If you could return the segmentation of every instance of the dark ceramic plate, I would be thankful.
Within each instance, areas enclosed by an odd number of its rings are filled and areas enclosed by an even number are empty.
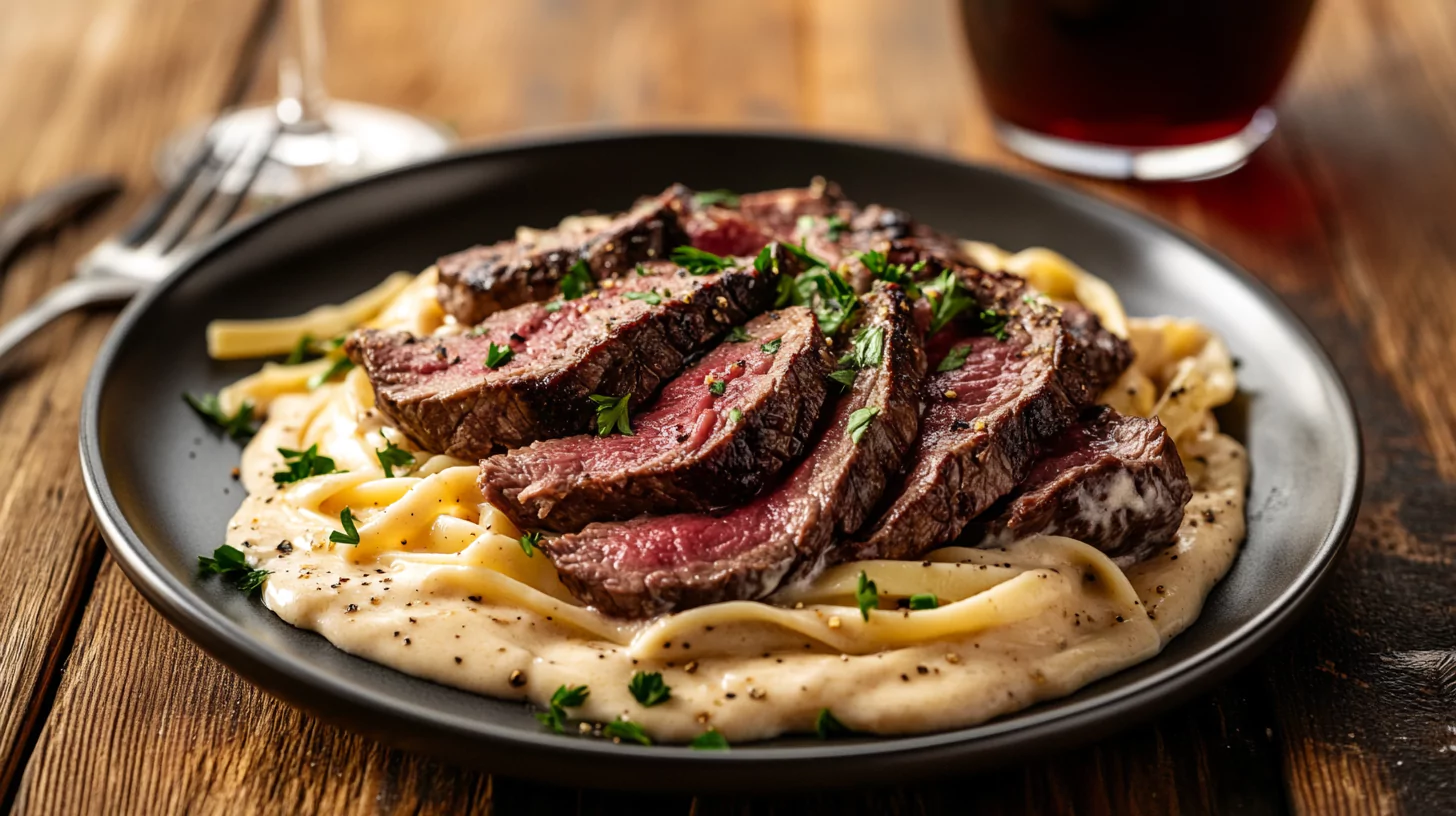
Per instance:
[[[947,159],[877,146],[779,135],[639,133],[531,143],[462,154],[345,186],[287,206],[216,239],[204,253],[126,310],[99,357],[83,407],[81,449],[87,490],[114,556],[147,599],[200,646],[261,687],[330,720],[399,745],[505,773],[615,787],[771,789],[877,783],[978,768],[1104,735],[1209,686],[1267,646],[1309,601],[1352,526],[1361,482],[1359,431],[1347,393],[1318,344],[1277,299],[1230,262],[1159,223],[1059,187]],[[938,229],[1011,247],[1050,245],[1113,283],[1134,315],[1170,314],[1196,317],[1224,335],[1241,364],[1242,400],[1222,418],[1249,447],[1253,467],[1247,543],[1231,572],[1213,593],[1199,622],[1153,659],[1057,700],[973,728],[921,736],[824,742],[800,737],[737,747],[727,753],[639,747],[545,733],[523,705],[479,697],[414,678],[345,654],[314,634],[286,626],[254,600],[196,577],[197,555],[212,551],[243,495],[229,475],[239,448],[203,427],[178,395],[214,390],[256,369],[257,361],[213,362],[205,355],[204,328],[209,319],[282,316],[357,293],[396,269],[421,270],[442,253],[510,235],[518,224],[545,225],[576,211],[618,209],[677,180],[699,188],[754,190],[803,184],[814,174],[837,180],[855,200],[901,206]]]

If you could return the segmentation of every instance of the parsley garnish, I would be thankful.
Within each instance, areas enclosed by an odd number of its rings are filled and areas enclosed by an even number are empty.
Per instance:
[[[637,275],[640,276],[648,276],[652,274],[643,263],[637,263],[634,268]]]
[[[415,457],[409,452],[399,448],[386,439],[386,449],[376,450],[376,456],[384,471],[386,478],[394,478],[393,468],[398,467],[406,468],[413,467],[416,462]]]
[[[778,338],[760,345],[760,349],[763,353],[771,355],[776,354],[778,350],[780,350],[782,343],[782,338]]]
[[[772,272],[777,272],[777,265],[773,251],[776,244],[771,243],[762,248],[755,258],[754,262],[754,266],[757,271],[762,274],[768,274]]]
[[[938,608],[938,599],[936,595],[932,593],[917,593],[909,597],[908,602],[909,609],[914,610],[929,610]]]
[[[623,435],[632,436],[633,432],[630,424],[629,405],[631,393],[619,397],[615,397],[592,394],[589,398],[596,404],[597,434],[602,437],[610,435],[614,428]]]
[[[787,243],[782,244],[785,251],[799,259],[806,269],[817,267],[828,269],[829,265],[826,261],[810,253],[802,244],[798,245]]]
[[[640,724],[626,720],[615,720],[604,725],[602,733],[605,737],[625,741],[631,741],[646,746],[652,746],[652,742]]]
[[[886,255],[878,251],[859,252],[857,256],[876,279],[901,285],[911,297],[919,297],[920,291],[914,282],[915,274],[925,268],[927,262],[923,259],[908,268],[903,264],[890,264]]]
[[[297,365],[319,356],[313,348],[313,338],[311,334],[305,333],[299,339],[285,360],[285,365]]]
[[[340,520],[345,532],[334,531],[330,533],[329,540],[332,542],[357,546],[361,540],[350,508],[346,506],[341,512]]]
[[[273,476],[274,483],[283,484],[292,483],[307,478],[336,472],[335,463],[333,459],[318,454],[318,446],[316,442],[304,451],[279,448],[278,452],[284,457],[286,470],[275,472]]]
[[[569,687],[562,684],[554,693],[550,701],[548,711],[538,712],[535,716],[542,724],[557,733],[564,733],[564,726],[566,719],[565,708],[580,707],[589,695],[588,687],[584,685],[575,687]]]
[[[260,589],[270,572],[266,570],[249,568],[242,550],[225,544],[215,550],[212,557],[199,556],[199,571],[202,576],[215,574],[236,585],[239,590],[250,594]]]
[[[714,189],[695,193],[693,197],[694,204],[700,207],[717,205],[731,208],[735,208],[739,206],[740,199],[738,195],[727,189]]]
[[[994,309],[987,309],[980,312],[978,317],[982,331],[1000,341],[1005,341],[1009,335],[1007,329],[1009,315]]]
[[[644,301],[653,306],[658,305],[662,302],[663,298],[656,290],[649,290],[645,292],[629,292],[624,295],[625,298],[631,300],[639,300]]]
[[[800,275],[794,283],[795,303],[809,306],[814,313],[824,334],[833,335],[847,321],[859,304],[859,300],[851,287],[841,276],[824,267],[818,267]]]
[[[339,357],[328,368],[309,378],[306,385],[310,390],[315,389],[332,380],[346,373],[355,367],[354,363],[347,357]]]
[[[484,364],[487,368],[495,369],[509,362],[514,357],[514,351],[509,345],[498,345],[490,341],[488,348],[486,358]]]
[[[854,443],[858,443],[874,418],[879,412],[879,407],[865,407],[852,412],[848,419],[847,433]]]
[[[963,367],[972,349],[971,344],[964,344],[952,348],[941,361],[937,367],[937,371],[941,372],[957,370]]]
[[[664,683],[661,673],[657,672],[648,673],[639,671],[634,674],[629,684],[629,690],[635,699],[645,707],[651,707],[666,701],[670,698],[670,687]]]
[[[561,309],[563,302],[559,300],[554,300],[545,304],[542,308],[548,313],[553,313],[557,312]]]
[[[725,341],[735,343],[750,341],[751,337],[742,326],[734,326],[725,337]]]
[[[727,381],[720,379],[714,379],[709,384],[708,389],[710,393],[716,396],[721,396],[726,393]]]
[[[731,750],[725,737],[715,729],[710,729],[697,736],[690,744],[690,748],[694,750]]]
[[[932,284],[927,284],[924,288],[932,303],[932,316],[929,333],[934,334],[965,310],[976,305],[975,299],[962,284],[953,270],[945,269]]]
[[[858,577],[855,595],[857,604],[864,620],[868,623],[870,610],[878,607],[878,590],[875,582],[869,579],[866,572],[862,570]]]
[[[885,331],[882,326],[865,327],[855,334],[851,342],[851,348],[839,361],[840,366],[858,369],[878,367],[882,363],[885,343]]]
[[[737,408],[732,408],[728,413],[728,417],[730,421],[736,423],[742,420],[743,415],[741,410]]]
[[[539,543],[542,536],[541,532],[526,532],[520,536],[518,541],[521,548],[528,557],[533,557],[535,548]]]
[[[584,260],[579,260],[571,266],[561,282],[561,290],[564,300],[574,300],[579,298],[595,286],[595,282],[591,275],[589,268]]]
[[[837,383],[847,390],[852,387],[857,371],[853,369],[841,369],[833,372],[829,375],[829,379]]]
[[[214,394],[205,394],[201,397],[195,397],[191,394],[183,393],[184,400],[196,413],[228,434],[236,442],[246,442],[255,434],[256,429],[253,425],[253,404],[247,400],[243,401],[235,413],[230,416],[222,410],[218,397]]]
[[[831,214],[826,218],[827,234],[828,239],[832,241],[837,241],[842,233],[848,229],[848,223],[837,214]]]
[[[734,263],[732,259],[721,256],[690,246],[679,246],[671,252],[671,260],[694,275],[704,275],[716,273],[733,267]]]
[[[852,735],[853,731],[836,718],[828,708],[822,708],[816,718],[815,729],[820,739],[828,739]]]

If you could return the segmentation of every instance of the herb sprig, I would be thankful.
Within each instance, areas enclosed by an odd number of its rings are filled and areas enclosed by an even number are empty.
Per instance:
[[[332,362],[330,366],[309,378],[306,386],[311,390],[317,389],[326,383],[342,376],[356,366],[348,357],[339,357]]]
[[[729,743],[721,733],[715,729],[711,729],[696,736],[689,745],[692,750],[718,750],[725,751],[730,750]]]
[[[664,683],[661,672],[654,672],[650,673],[639,671],[633,675],[628,687],[631,694],[643,707],[651,707],[667,701],[671,695],[671,688]]]
[[[938,597],[932,593],[918,593],[911,595],[908,599],[908,605],[909,609],[917,611],[924,610],[932,610],[938,608],[939,604]]]
[[[816,733],[820,739],[829,739],[853,735],[853,730],[846,726],[827,708],[822,708],[816,718],[815,727]]]
[[[542,536],[541,532],[527,532],[522,534],[518,540],[519,545],[525,554],[529,557],[533,557],[536,546],[538,546]]]
[[[625,299],[643,301],[652,306],[660,305],[663,300],[663,296],[654,289],[643,292],[629,292],[624,295]]]
[[[874,419],[881,412],[878,407],[871,406],[859,409],[850,414],[846,431],[854,443],[858,443]]]
[[[553,694],[547,711],[539,712],[535,715],[539,722],[554,732],[564,734],[567,717],[565,709],[581,706],[590,694],[588,687],[584,685],[575,687],[569,687],[562,684]]]
[[[976,300],[961,282],[953,270],[947,268],[931,284],[926,284],[923,289],[932,304],[932,316],[928,334],[935,334],[964,311],[976,305]]]
[[[495,369],[509,362],[514,357],[514,350],[508,345],[498,345],[491,341],[488,346],[486,358],[484,362],[485,367]]]
[[[250,568],[244,554],[241,550],[225,544],[215,549],[211,557],[199,555],[199,575],[218,575],[224,580],[232,583],[241,591],[252,594],[261,588],[270,572],[266,570]]]
[[[752,339],[743,326],[734,326],[725,337],[725,342],[735,343],[746,342]]]
[[[235,441],[245,444],[256,432],[256,428],[253,424],[254,416],[254,405],[249,401],[244,400],[233,414],[226,413],[222,408],[218,397],[214,394],[205,394],[199,397],[184,393],[182,398],[195,412],[205,420],[219,428]]]
[[[578,299],[595,286],[595,282],[585,261],[586,260],[577,260],[569,269],[562,279],[560,289],[565,300],[573,300]]]
[[[716,273],[733,267],[734,263],[733,259],[721,256],[690,246],[679,246],[673,250],[670,256],[672,261],[692,274],[698,276]]]
[[[604,725],[602,731],[603,736],[610,739],[633,742],[646,746],[653,745],[652,741],[640,724],[627,720],[614,720]]]
[[[351,509],[345,506],[340,514],[340,522],[344,532],[335,531],[331,532],[329,538],[330,542],[358,546],[360,538]]]
[[[875,582],[869,579],[866,572],[862,570],[859,574],[855,593],[856,601],[864,621],[868,622],[870,617],[870,611],[878,607],[878,590]]]
[[[387,440],[386,448],[375,451],[378,460],[385,473],[386,478],[394,478],[394,468],[412,468],[416,462],[414,455],[409,452],[397,447],[393,442]]]
[[[278,484],[287,484],[297,482],[307,478],[338,472],[334,459],[319,454],[317,442],[304,451],[281,448],[276,449],[284,458],[285,470],[273,473],[273,481]]]
[[[596,406],[597,434],[602,437],[608,436],[615,430],[625,436],[633,436],[633,431],[630,424],[629,407],[631,392],[622,396],[615,397],[593,394],[589,397]]]

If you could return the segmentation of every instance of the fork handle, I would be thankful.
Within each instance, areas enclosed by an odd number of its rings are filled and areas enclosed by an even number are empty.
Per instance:
[[[125,301],[139,293],[147,284],[141,281],[122,278],[73,278],[53,289],[23,312],[0,328],[0,359],[7,357],[20,343],[40,329],[62,315],[87,305],[102,303]]]

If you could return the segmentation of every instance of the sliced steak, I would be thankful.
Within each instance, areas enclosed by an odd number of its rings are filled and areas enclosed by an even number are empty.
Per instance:
[[[861,326],[886,333],[881,364],[859,370],[849,392],[835,401],[821,438],[782,484],[750,503],[723,514],[684,514],[589,525],[580,533],[541,543],[563,581],[578,597],[611,614],[638,618],[725,600],[762,598],[789,582],[809,578],[821,570],[837,537],[853,533],[863,524],[915,438],[925,360],[920,332],[903,292],[894,285],[883,285],[865,299]],[[855,440],[850,431],[863,409],[879,409]]]
[[[956,538],[967,523],[1009,492],[1027,475],[1041,441],[1062,432],[1132,360],[1128,344],[1102,330],[1094,317],[1075,305],[1064,309],[1025,297],[1030,292],[1018,277],[961,268],[962,279],[978,303],[966,312],[970,319],[954,322],[930,340],[928,352],[933,372],[927,379],[921,434],[899,493],[858,547],[858,557],[907,559]],[[973,328],[981,309],[994,310],[1007,318],[1002,340]],[[965,355],[965,364],[945,371],[937,370],[950,354]]]
[[[576,262],[584,261],[594,281],[616,276],[631,270],[638,263],[665,257],[672,249],[689,241],[677,218],[687,189],[676,186],[658,196],[641,201],[629,211],[609,219],[569,219],[556,229],[528,232],[529,237],[469,249],[439,258],[437,298],[445,310],[463,323],[472,326],[497,311],[553,296],[559,290],[561,281]]]
[[[633,407],[650,402],[660,384],[682,372],[686,360],[728,329],[769,308],[775,300],[778,275],[772,270],[760,273],[750,263],[716,274],[695,277],[665,261],[644,267],[651,274],[626,276],[577,300],[526,304],[494,315],[465,335],[420,338],[405,333],[362,330],[351,336],[345,347],[351,359],[365,369],[373,386],[378,407],[426,450],[478,460],[500,447],[515,447],[537,440],[581,433],[591,428],[595,412],[590,395],[630,396]],[[491,344],[509,347],[514,356],[494,369],[485,365]],[[793,274],[795,259],[779,249],[775,268]]]
[[[1100,405],[1086,411],[1080,421],[1047,443],[1031,470],[1012,495],[998,503],[984,519],[979,519],[968,528],[966,538],[983,546],[1003,546],[1021,538],[1039,534],[1068,536],[1098,548],[1123,565],[1135,563],[1171,541],[1182,523],[1184,507],[1192,496],[1192,489],[1172,439],[1158,420],[1124,416]]]
[[[664,388],[657,400],[632,420],[633,435],[587,435],[540,441],[482,461],[481,483],[488,501],[508,514],[516,525],[572,532],[593,521],[627,519],[640,514],[711,510],[749,501],[803,453],[825,402],[831,360],[814,314],[799,306],[759,316],[746,325],[747,340],[724,342]]]

